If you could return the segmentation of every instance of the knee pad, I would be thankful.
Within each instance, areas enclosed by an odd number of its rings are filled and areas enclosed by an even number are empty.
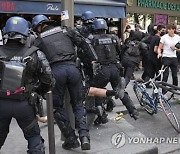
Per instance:
[[[30,154],[45,154],[45,148],[43,143],[41,143],[35,147],[28,150],[27,153]]]
[[[64,120],[61,115],[58,111],[55,111],[54,113],[54,117],[58,126],[61,131],[61,132],[64,136],[64,137],[68,138],[70,135],[74,135],[75,134],[73,129],[72,128],[70,124],[70,122]]]

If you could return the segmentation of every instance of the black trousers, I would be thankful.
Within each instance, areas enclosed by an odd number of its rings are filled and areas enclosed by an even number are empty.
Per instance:
[[[123,58],[122,64],[124,68],[124,76],[126,83],[126,87],[128,85],[131,79],[131,77],[132,77],[137,65],[137,64],[132,61],[128,61],[124,59]]]
[[[150,78],[154,78],[156,74],[156,76],[157,76],[159,72],[160,68],[161,70],[162,64],[161,59],[157,59],[155,56],[154,59],[149,59],[149,76]],[[159,80],[162,78],[160,77],[162,76],[158,77],[159,78],[155,80]]]
[[[114,90],[115,90],[118,85],[118,84],[120,80],[120,70],[115,66],[117,65],[111,64],[107,65],[102,65],[102,69],[99,74],[95,77],[95,81],[94,86],[99,88],[103,88],[110,82],[111,85]],[[127,92],[126,93],[125,91],[124,96],[121,100],[123,104],[124,105],[125,105],[129,112],[129,113],[133,113],[134,109],[135,109],[134,105]],[[101,99],[103,98],[97,97],[96,100],[95,104],[96,106],[101,105],[102,105],[103,100]]]
[[[35,113],[33,107],[29,105],[27,101],[21,101],[6,99],[2,99],[1,97],[0,102],[0,149],[4,143],[7,136],[9,132],[9,126],[11,122],[12,118],[15,118],[19,126],[23,132],[25,138],[28,142],[28,149],[30,150],[34,149],[39,145],[41,144],[40,128],[37,122],[30,128],[29,129],[25,129],[36,119]]]
[[[169,68],[171,69],[173,84],[174,85],[178,86],[178,79],[177,75],[178,67],[178,59],[175,57],[170,57],[172,58],[168,57],[163,57],[162,60],[162,66],[163,64],[165,68],[167,65],[167,68],[163,74],[163,81],[166,82],[167,82],[169,74]]]

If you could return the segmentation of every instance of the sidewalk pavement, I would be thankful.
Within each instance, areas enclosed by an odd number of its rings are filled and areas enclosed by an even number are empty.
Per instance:
[[[97,126],[93,125],[94,124],[90,125],[91,146],[91,150],[86,151],[82,151],[80,147],[72,150],[64,150],[61,145],[62,145],[63,141],[61,141],[61,137],[60,132],[57,126],[56,124],[55,126],[55,137],[56,153],[59,154],[79,154],[77,153],[88,154],[158,154],[158,149],[156,145],[154,144],[140,144],[130,143],[129,139],[127,138],[145,138],[145,136],[123,118],[121,120],[117,121],[116,122],[114,118],[118,115],[116,113],[117,109],[112,112],[108,115],[109,121],[108,123]],[[46,141],[49,141],[48,140],[47,131],[48,131],[46,126],[45,128],[42,124],[41,126],[42,134]],[[123,106],[119,108],[125,115],[127,112]],[[93,121],[94,120],[95,116],[91,115],[90,114],[89,119]],[[48,151],[48,143],[46,142],[46,153],[50,153]]]

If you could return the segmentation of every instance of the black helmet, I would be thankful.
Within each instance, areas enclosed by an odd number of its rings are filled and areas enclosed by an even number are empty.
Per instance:
[[[93,30],[102,30],[100,29],[104,30],[107,30],[108,29],[107,22],[103,19],[98,19],[94,20],[94,21],[92,25]]]

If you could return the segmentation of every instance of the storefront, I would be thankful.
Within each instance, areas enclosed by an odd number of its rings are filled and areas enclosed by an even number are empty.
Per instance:
[[[48,15],[59,23],[60,23],[61,5],[61,0],[25,0],[27,1],[19,0],[0,0],[0,14],[4,14],[6,16],[1,16],[0,19],[1,24],[0,26],[2,29],[4,21],[6,21],[8,17],[13,15],[15,14],[19,14],[25,17],[26,19],[31,20],[31,19],[34,15],[35,14],[44,14]],[[99,17],[115,19],[115,23],[119,23],[114,25],[121,29],[123,29],[119,26],[121,26],[121,20],[119,19],[125,18],[126,14],[126,0],[74,0],[74,15],[77,16],[81,16],[82,13],[88,10],[90,10],[94,13],[96,17]]]
[[[59,0],[28,0],[24,1],[20,0],[0,0],[0,13],[10,13],[29,14],[47,14],[60,15],[61,11],[61,1]],[[84,11],[90,10],[94,12],[94,13],[97,17],[114,18],[125,18],[125,7],[126,5],[125,0],[85,0],[87,1],[81,0],[74,0],[74,13],[76,16],[80,16]]]
[[[177,27],[180,27],[180,0],[170,0],[172,1],[164,0],[127,0],[127,17],[129,21],[129,23],[133,25],[133,23],[138,23],[144,28],[142,29],[146,29],[148,25],[152,23],[155,24],[163,24],[165,25],[169,23],[177,25]]]

